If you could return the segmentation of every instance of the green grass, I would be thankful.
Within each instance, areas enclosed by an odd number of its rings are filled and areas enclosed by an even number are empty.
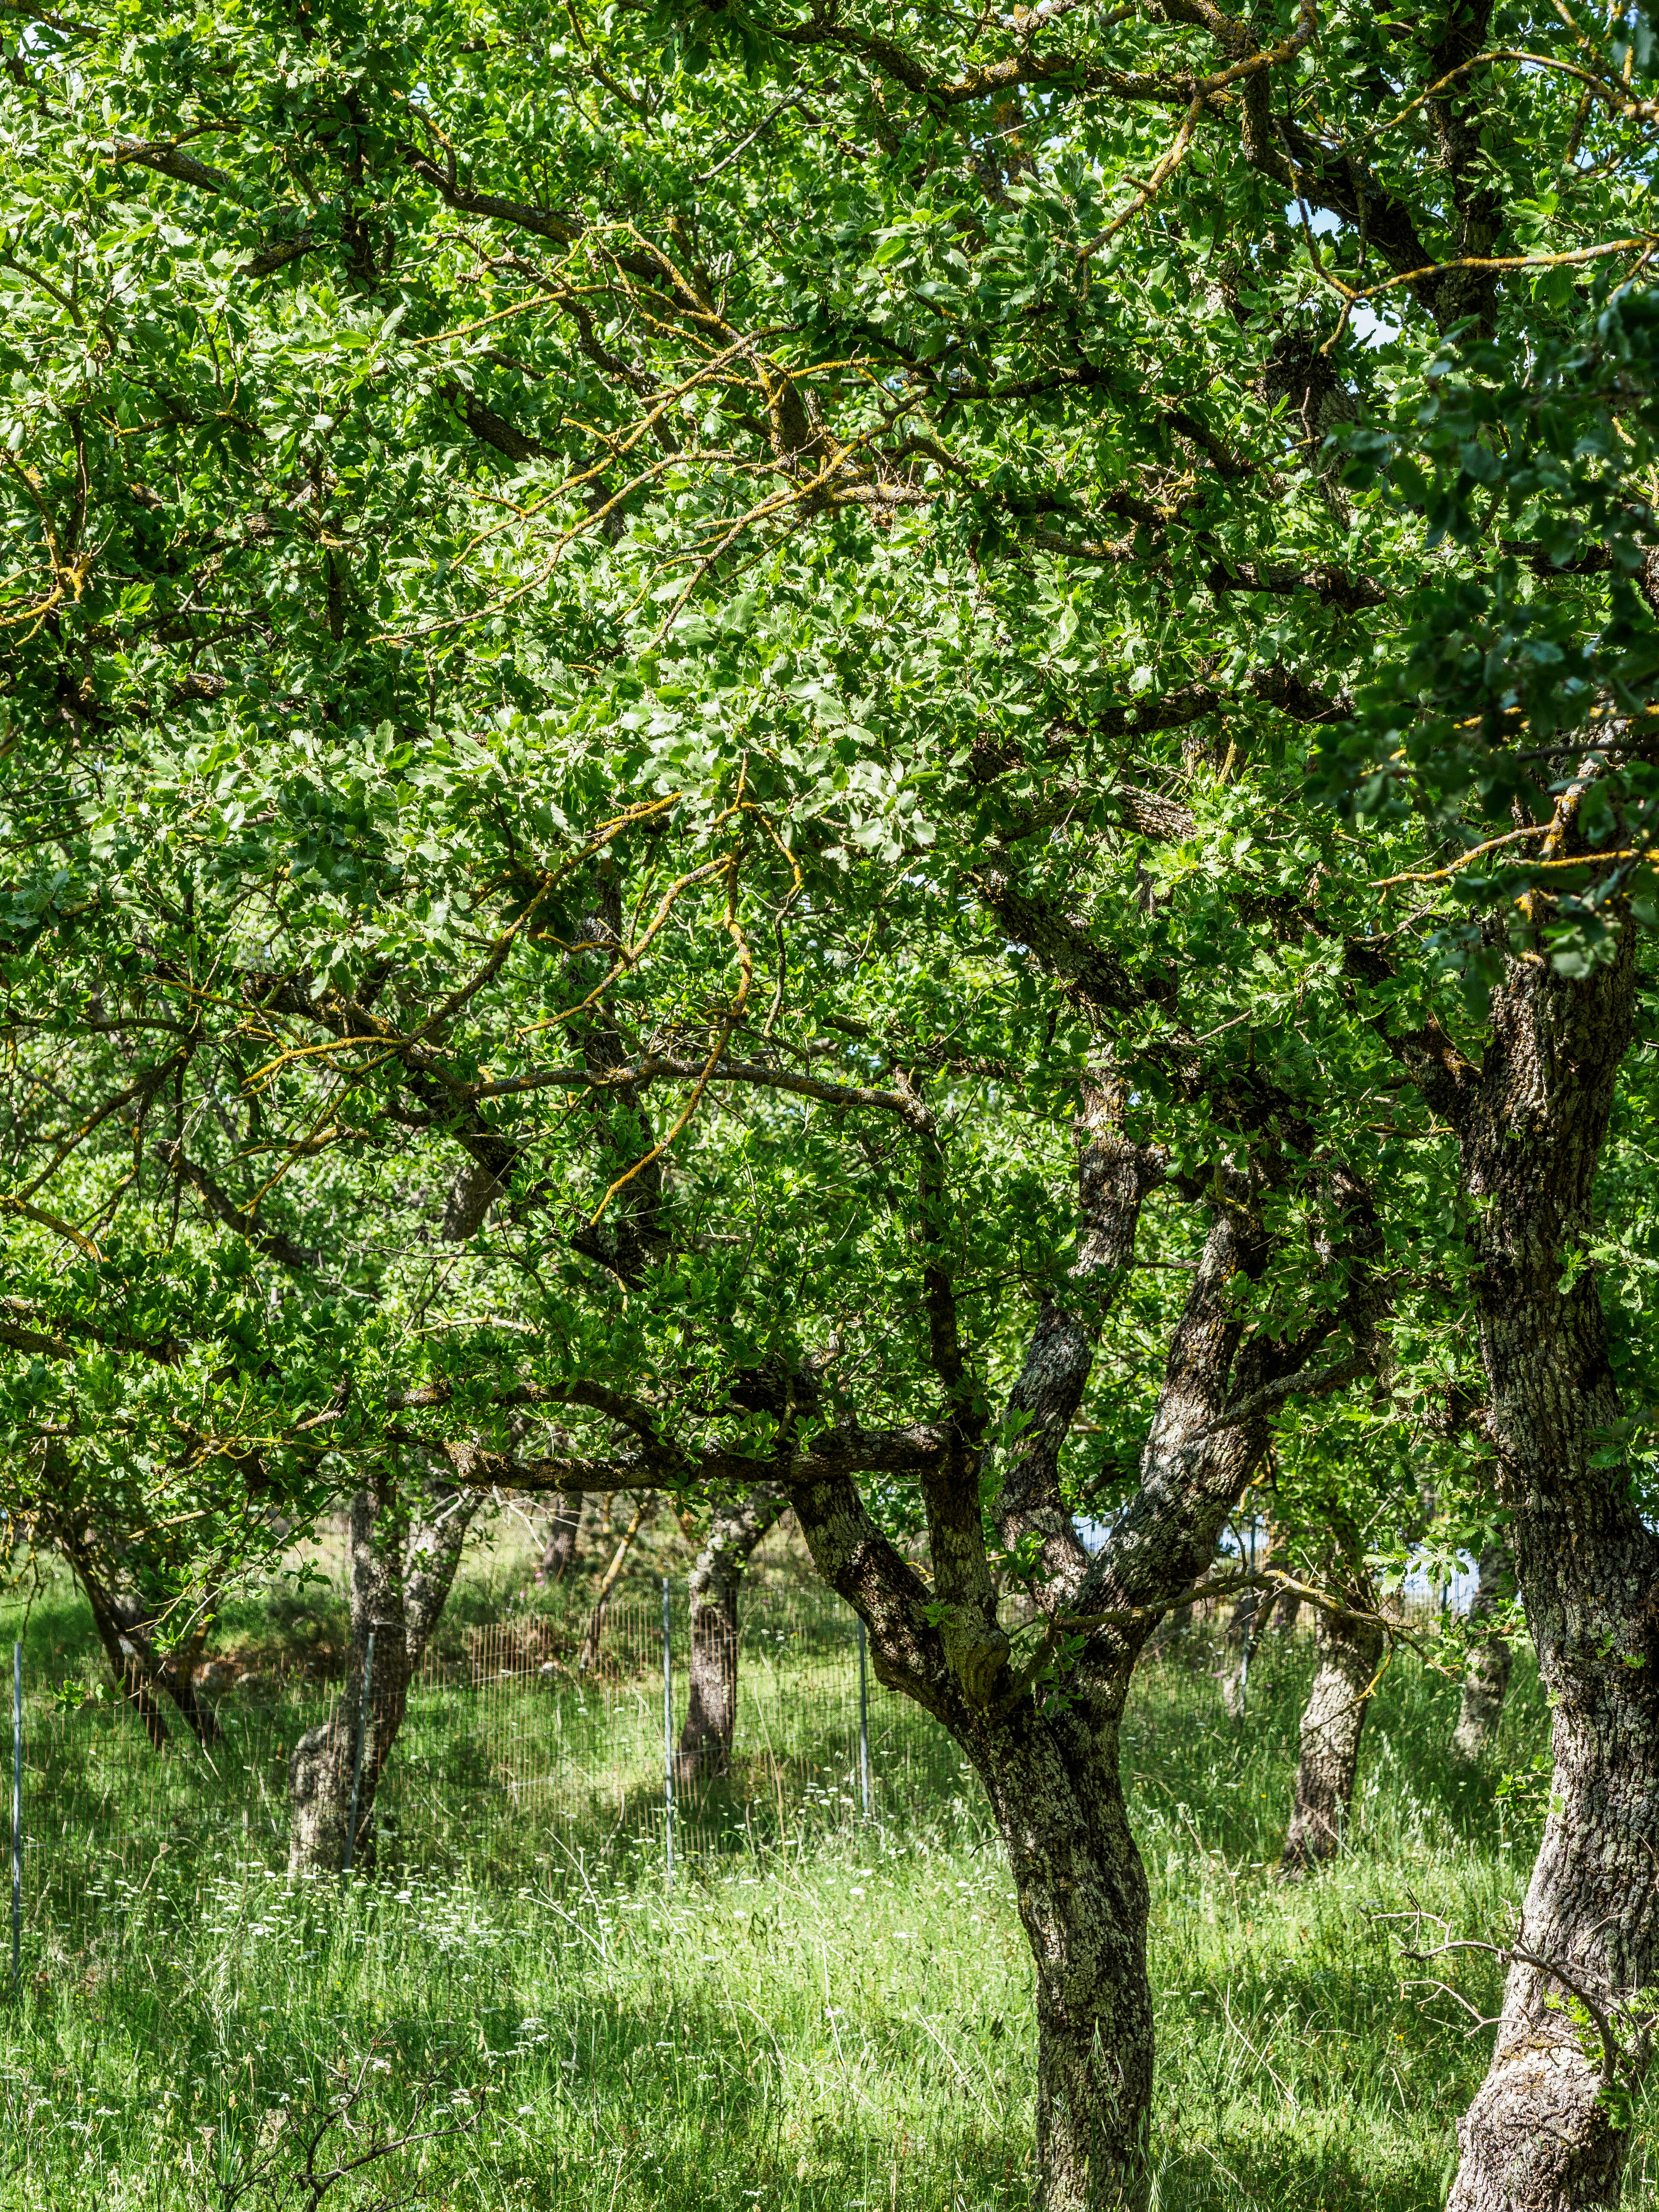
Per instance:
[[[974,1798],[942,1780],[896,1824],[811,1825],[704,1853],[667,1892],[654,1856],[545,1831],[514,1881],[458,1849],[455,1874],[291,1887],[233,1833],[218,1850],[159,1861],[89,1942],[51,1956],[36,1942],[21,2003],[0,2014],[0,2206],[177,2212],[221,2203],[217,2183],[260,2155],[291,2171],[303,2115],[369,2065],[354,2125],[399,2130],[423,2087],[471,2132],[410,2148],[325,2201],[415,2203],[567,2212],[1009,2212],[1027,2203],[1033,2039],[1029,1960],[999,1851]],[[1468,1779],[1444,1759],[1456,1692],[1406,1657],[1389,1670],[1374,1711],[1349,1849],[1339,1865],[1289,1889],[1273,1880],[1310,1655],[1304,1642],[1262,1660],[1243,1728],[1227,1723],[1208,1673],[1171,1664],[1148,1674],[1132,1707],[1124,1759],[1155,1897],[1152,1951],[1160,1998],[1160,2086],[1153,2146],[1163,2212],[1424,2212],[1442,2202],[1459,2115],[1486,2057],[1446,2002],[1406,1991],[1382,1911],[1427,1905],[1475,1934],[1500,1927],[1525,1882],[1532,1835],[1498,1832],[1493,1775],[1527,1764],[1543,1738],[1537,1686],[1522,1666],[1492,1772]],[[1628,2201],[1650,2197],[1659,2171],[1651,2107],[1638,2126]],[[1478,1961],[1446,1978],[1490,2010],[1497,1977]]]

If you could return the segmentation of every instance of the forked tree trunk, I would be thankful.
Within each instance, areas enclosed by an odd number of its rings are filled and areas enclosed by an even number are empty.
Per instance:
[[[1281,1857],[1281,1872],[1294,1877],[1335,1855],[1347,1834],[1364,1719],[1383,1654],[1384,1632],[1374,1619],[1320,1609],[1316,1634],[1316,1667],[1303,1720],[1292,1816]]]
[[[1451,1742],[1454,1757],[1465,1763],[1477,1762],[1493,1741],[1501,1718],[1512,1669],[1513,1655],[1507,1637],[1485,1626],[1491,1615],[1514,1594],[1513,1566],[1506,1545],[1489,1545],[1480,1557],[1479,1586],[1469,1612],[1470,1642],[1462,1684],[1460,1716]]]
[[[575,1564],[580,1523],[585,1499],[585,1492],[577,1491],[561,1493],[544,1551],[536,1570],[534,1579],[539,1584],[558,1584]]]
[[[440,1482],[409,1486],[406,1495],[390,1480],[378,1492],[359,1491],[349,1510],[351,1650],[342,1699],[333,1719],[307,1732],[290,1755],[289,1875],[334,1874],[343,1869],[350,1815],[354,1760],[358,1764],[357,1814],[354,1866],[368,1872],[375,1863],[374,1810],[377,1786],[404,1717],[409,1688],[449,1594],[469,1528],[483,1495]],[[370,1629],[375,1639],[360,1759],[356,1757]]]
[[[1581,1261],[1592,1231],[1592,1182],[1632,1020],[1634,930],[1625,927],[1610,961],[1582,979],[1563,979],[1538,955],[1511,960],[1492,1006],[1492,1037],[1460,1133],[1477,1269],[1474,1277],[1500,1494],[1510,1509],[1516,1573],[1553,1718],[1552,1804],[1522,1911],[1517,1948],[1532,1956],[1510,1966],[1489,2073],[1460,2128],[1462,2160],[1449,2212],[1593,2212],[1617,2203],[1629,2138],[1623,2094],[1645,2070],[1639,2036],[1629,2031],[1620,2095],[1606,2094],[1596,2039],[1582,2029],[1555,1966],[1607,2008],[1659,1979],[1659,1541],[1642,1521],[1624,1468],[1595,1463],[1619,1413],[1595,1270]]]
[[[1058,1305],[1044,1306],[1008,1407],[1023,1421],[997,1502],[1002,1541],[1037,1561],[1055,1611],[1049,1649],[1063,1647],[1065,1620],[1099,1610],[1101,1628],[1082,1656],[1054,1674],[1014,1671],[1007,1634],[997,1623],[983,1542],[980,1483],[957,1483],[947,1457],[922,1479],[929,1509],[933,1583],[928,1587],[877,1530],[849,1482],[798,1483],[793,1498],[817,1568],[864,1615],[877,1678],[930,1709],[960,1742],[985,1784],[1006,1850],[1036,1974],[1038,2212],[1142,2212],[1151,2190],[1148,2143],[1153,2078],[1153,2010],[1147,1963],[1148,1882],[1128,1824],[1119,1772],[1119,1724],[1133,1666],[1165,1599],[1178,1596],[1213,1557],[1224,1520],[1260,1463],[1269,1437],[1260,1416],[1220,1417],[1272,1379],[1273,1361],[1303,1356],[1255,1339],[1243,1354],[1233,1279],[1265,1265],[1267,1248],[1246,1212],[1218,1205],[1170,1352],[1157,1412],[1142,1455],[1140,1489],[1093,1560],[1079,1540],[1058,1480],[1058,1455],[1083,1394],[1093,1355],[1089,1328]],[[1080,1173],[1088,1233],[1077,1271],[1086,1294],[1131,1255],[1138,1202],[1150,1182],[1146,1157],[1107,1135],[1083,1152]]]
[[[715,1504],[708,1534],[689,1576],[691,1640],[688,1711],[678,1744],[676,1772],[682,1783],[727,1771],[736,1727],[739,1593],[752,1553],[787,1509],[787,1495],[781,1490],[752,1490],[732,1502]]]

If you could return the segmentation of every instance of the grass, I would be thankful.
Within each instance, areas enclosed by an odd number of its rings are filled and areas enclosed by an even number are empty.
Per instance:
[[[422,2099],[466,2133],[410,2146],[324,2199],[567,2212],[1012,2212],[1028,2203],[1034,2037],[1028,1957],[998,1849],[975,1799],[942,1780],[896,1824],[793,1825],[696,1860],[668,1891],[655,1857],[545,1831],[514,1880],[465,1860],[445,1877],[391,1871],[374,1884],[289,1884],[234,1835],[185,1865],[156,1860],[99,1940],[33,1968],[18,2005],[0,2010],[0,2212],[93,2203],[107,2212],[200,2212],[264,2160],[274,2186],[236,2199],[246,2212],[276,2206],[307,2123],[362,2075],[356,2148],[407,2127]],[[1160,2082],[1153,2145],[1160,2212],[1424,2212],[1443,2202],[1460,2113],[1486,2057],[1446,2003],[1407,1990],[1382,1912],[1428,1905],[1474,1934],[1500,1927],[1525,1883],[1534,1833],[1496,1815],[1495,1772],[1526,1767],[1544,1737],[1536,1682],[1522,1664],[1492,1772],[1462,1777],[1445,1760],[1456,1691],[1406,1657],[1387,1673],[1371,1721],[1350,1846],[1338,1865],[1292,1888],[1273,1880],[1310,1654],[1300,1642],[1259,1663],[1243,1727],[1227,1722],[1208,1671],[1171,1663],[1148,1673],[1131,1708],[1124,1762],[1155,1899],[1151,1952],[1160,1997]],[[1645,2202],[1659,2177],[1653,2106],[1639,2115],[1627,2201]],[[1490,2011],[1497,1977],[1477,1960],[1447,1978]]]

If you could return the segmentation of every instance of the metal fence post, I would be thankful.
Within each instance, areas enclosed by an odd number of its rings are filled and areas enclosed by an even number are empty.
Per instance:
[[[665,1816],[665,1880],[671,1887],[674,1878],[674,1820],[675,1816],[672,1729],[672,1698],[670,1580],[665,1575],[662,1579],[662,1632],[664,1778]]]
[[[868,1721],[866,1645],[867,1642],[866,1625],[861,1616],[858,1616],[856,1624],[859,1661],[859,1751],[860,1788],[863,1816],[867,1820],[871,1812],[871,1785]]]
[[[343,1875],[352,1871],[358,1823],[362,1760],[367,1730],[375,1632],[371,1626],[368,1634],[360,1695],[358,1719],[353,1754],[349,1815],[343,1858]]]
[[[14,1997],[19,1992],[21,1972],[21,1800],[22,1694],[21,1674],[22,1645],[20,1640],[14,1644],[13,1723],[14,1749],[11,1816],[11,1981]]]

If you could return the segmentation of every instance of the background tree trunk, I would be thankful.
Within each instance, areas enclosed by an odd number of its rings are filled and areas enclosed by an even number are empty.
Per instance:
[[[580,1491],[561,1493],[544,1553],[533,1577],[538,1584],[558,1584],[576,1563],[578,1535],[586,1493]]]
[[[1543,1685],[1553,1709],[1552,1805],[1522,1911],[1517,1948],[1563,1969],[1606,2007],[1659,1979],[1659,1541],[1641,1520],[1623,1467],[1595,1464],[1595,1448],[1620,1413],[1595,1272],[1576,1261],[1590,1239],[1593,1178],[1632,1025],[1635,931],[1625,926],[1609,961],[1579,980],[1562,977],[1540,956],[1510,959],[1492,1006],[1492,1038],[1460,1132],[1476,1267],[1474,1281],[1500,1495],[1510,1511],[1514,1558]],[[1630,2136],[1553,1974],[1519,1960],[1510,1966],[1489,2073],[1460,2127],[1462,2160],[1449,2212],[1591,2212],[1616,2204]],[[1624,2080],[1633,2087],[1646,2062],[1633,2035]]]
[[[1224,1635],[1220,1673],[1224,1707],[1230,1718],[1238,1720],[1245,1711],[1249,1662],[1256,1644],[1258,1619],[1268,1599],[1255,1589],[1246,1589],[1233,1607]]]
[[[375,1863],[374,1809],[378,1783],[404,1718],[409,1689],[453,1584],[466,1534],[484,1493],[437,1481],[410,1486],[406,1495],[389,1479],[378,1490],[356,1492],[349,1513],[351,1646],[345,1684],[335,1717],[306,1733],[289,1757],[289,1874],[337,1873],[343,1867],[351,1799],[351,1779],[369,1631],[375,1633],[359,1778],[356,1866],[368,1872]]]
[[[1292,1816],[1280,1861],[1283,1873],[1292,1875],[1308,1870],[1338,1851],[1347,1832],[1364,1718],[1383,1653],[1384,1631],[1375,1620],[1320,1609],[1316,1636],[1316,1667],[1301,1727],[1301,1744]]]
[[[177,1650],[158,1653],[155,1640],[159,1624],[155,1611],[135,1589],[121,1588],[115,1575],[100,1561],[96,1534],[58,1523],[58,1540],[87,1600],[118,1691],[134,1711],[155,1749],[163,1751],[171,1741],[160,1700],[165,1693],[204,1747],[216,1742],[220,1734],[215,1711],[194,1686],[194,1666],[216,1605],[216,1594],[209,1593],[197,1610],[201,1627]]]
[[[1268,1627],[1276,1637],[1288,1638],[1294,1633],[1299,1618],[1303,1600],[1295,1592],[1281,1591],[1276,1598],[1268,1622]]]
[[[1146,1647],[1146,1656],[1164,1658],[1180,1654],[1194,1626],[1194,1605],[1189,1602],[1171,1609],[1158,1624]]]
[[[1484,1622],[1514,1594],[1513,1568],[1507,1545],[1488,1545],[1480,1557],[1479,1585],[1468,1616],[1470,1643],[1463,1680],[1460,1714],[1452,1740],[1453,1756],[1466,1763],[1476,1763],[1491,1745],[1500,1722],[1512,1668],[1512,1652],[1507,1638],[1499,1632],[1485,1631]]]
[[[639,1498],[634,1511],[600,1582],[578,1652],[577,1670],[580,1675],[590,1673],[598,1662],[603,1631],[610,1601],[633,1545],[656,1501],[655,1492],[647,1492]]]
[[[738,1686],[738,1595],[753,1552],[786,1510],[788,1498],[782,1490],[750,1491],[735,1501],[714,1505],[708,1534],[688,1577],[690,1618],[690,1697],[686,1718],[679,1741],[675,1771],[683,1783],[727,1771],[735,1731]]]

